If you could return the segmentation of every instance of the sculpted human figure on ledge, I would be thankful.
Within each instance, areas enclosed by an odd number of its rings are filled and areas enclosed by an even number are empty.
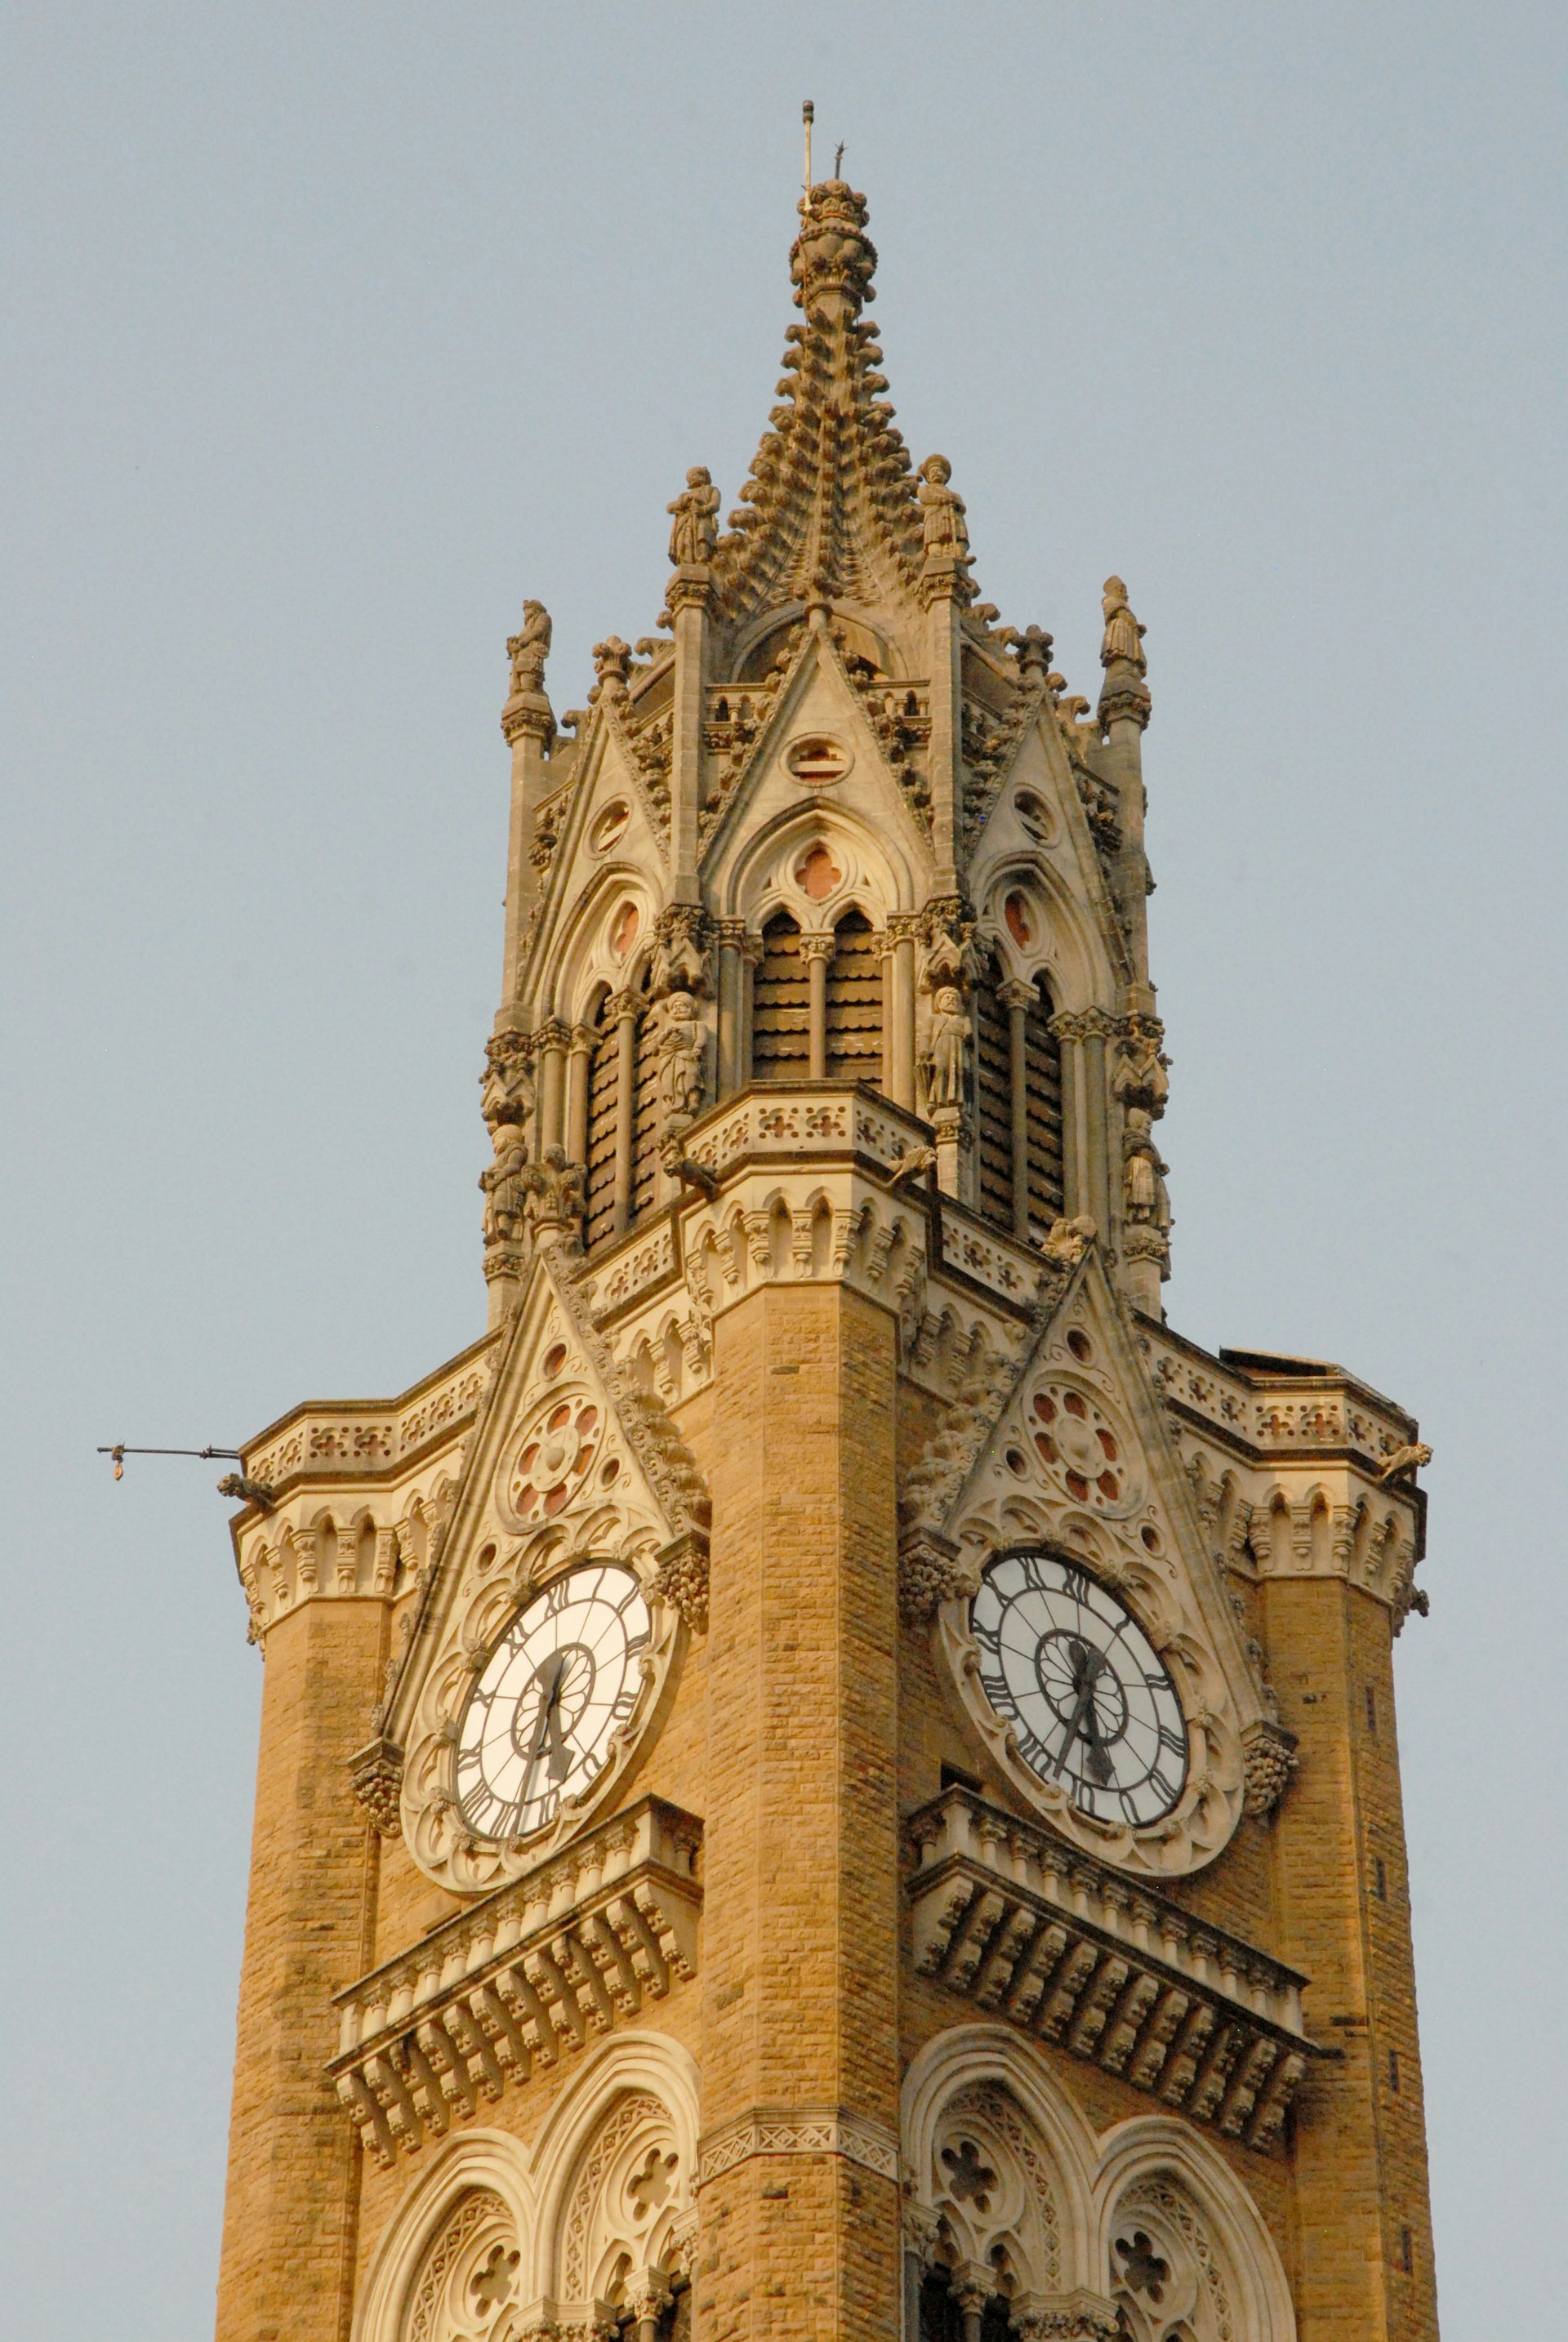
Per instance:
[[[662,1003],[663,1029],[658,1042],[661,1102],[667,1125],[677,1121],[684,1126],[701,1113],[705,1098],[705,1033],[697,1019],[695,1003],[688,991],[675,990]]]
[[[923,509],[923,536],[927,559],[949,555],[962,561],[968,557],[969,544],[964,501],[951,488],[952,466],[944,456],[934,454],[922,464],[917,495]]]
[[[1131,666],[1139,676],[1146,675],[1147,662],[1141,645],[1146,629],[1137,622],[1127,603],[1125,583],[1114,575],[1104,581],[1103,605],[1104,630],[1101,650],[1101,664],[1108,669],[1116,661]]]
[[[961,994],[954,986],[944,986],[934,995],[932,1022],[925,1056],[928,1106],[932,1108],[962,1106],[964,1091],[964,1074],[971,1024],[963,1011]]]
[[[530,598],[524,603],[524,620],[521,631],[506,642],[511,664],[511,688],[514,696],[543,692],[544,666],[551,645],[553,628],[550,616],[542,602]]]
[[[717,547],[717,515],[721,499],[707,467],[699,465],[688,469],[686,488],[665,508],[674,517],[669,544],[669,560],[676,566],[710,565]]]

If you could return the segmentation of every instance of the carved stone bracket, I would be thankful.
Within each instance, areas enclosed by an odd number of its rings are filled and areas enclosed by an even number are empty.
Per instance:
[[[377,1735],[347,1761],[353,1792],[383,1837],[394,1839],[401,1834],[400,1806],[404,1761],[404,1749],[385,1736]]]
[[[1243,1736],[1245,1777],[1244,1811],[1253,1818],[1264,1817],[1274,1808],[1289,1786],[1299,1764],[1296,1736],[1276,1721],[1266,1717],[1259,1719]]]
[[[957,1547],[932,1530],[917,1527],[901,1539],[898,1566],[898,1586],[901,1615],[906,1626],[914,1629],[928,1623],[941,1606],[949,1600],[972,1597],[979,1589],[979,1567],[961,1560]]]
[[[708,1621],[709,1556],[707,1537],[694,1527],[671,1542],[659,1554],[657,1569],[651,1589],[655,1597],[674,1606],[692,1632],[705,1632]]]

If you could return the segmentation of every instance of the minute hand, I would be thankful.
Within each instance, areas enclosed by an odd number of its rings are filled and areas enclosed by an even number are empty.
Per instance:
[[[1053,1770],[1054,1777],[1060,1777],[1073,1746],[1093,1701],[1096,1669],[1093,1667],[1086,1674],[1085,1681],[1064,1739],[1062,1748]]]

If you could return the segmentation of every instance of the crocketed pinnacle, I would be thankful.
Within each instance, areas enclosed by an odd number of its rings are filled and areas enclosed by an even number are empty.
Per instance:
[[[795,302],[806,321],[789,328],[779,397],[714,563],[720,619],[734,626],[769,606],[846,600],[917,606],[923,553],[922,518],[907,450],[894,425],[874,324],[860,314],[872,293],[876,253],[866,233],[866,198],[835,178],[813,186],[801,202],[801,227],[790,255]]]

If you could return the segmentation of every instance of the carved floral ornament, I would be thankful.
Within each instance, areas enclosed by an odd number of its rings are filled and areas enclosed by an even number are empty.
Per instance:
[[[941,1436],[906,1477],[902,1494],[901,1595],[907,1622],[928,1617],[974,1727],[1007,1779],[1070,1841],[1128,1870],[1156,1877],[1200,1868],[1223,1850],[1244,1810],[1265,1812],[1289,1783],[1292,1750],[1258,1742],[1265,1710],[1193,1513],[1192,1496],[1097,1258],[1090,1254],[1003,1394],[980,1402],[967,1426]],[[987,1697],[971,1606],[992,1558],[1023,1548],[1058,1556],[1110,1593],[1146,1636],[1179,1697],[1187,1739],[1184,1786],[1170,1811],[1142,1825],[1102,1819],[1080,1810],[1067,1787],[1025,1763],[1017,1729]]]
[[[417,1655],[385,1718],[385,1736],[404,1750],[400,1807],[405,1839],[423,1869],[454,1892],[481,1892],[518,1875],[591,1818],[617,1787],[665,1700],[684,1633],[705,1624],[707,1502],[700,1476],[661,1406],[608,1357],[557,1246],[541,1240],[484,1416],[475,1429]],[[505,1843],[475,1835],[459,1799],[458,1746],[470,1700],[525,1606],[554,1587],[566,1600],[574,1574],[594,1565],[632,1574],[648,1624],[597,1773],[564,1799],[549,1825]],[[382,1805],[388,1796],[383,1765],[373,1786]]]

